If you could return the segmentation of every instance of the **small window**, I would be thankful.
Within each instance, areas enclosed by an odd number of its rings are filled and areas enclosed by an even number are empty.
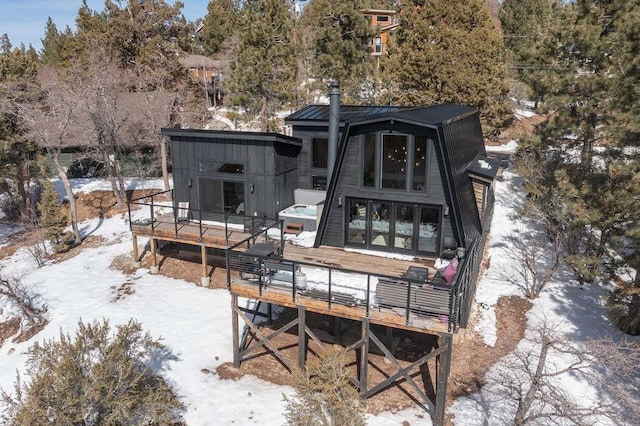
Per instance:
[[[389,21],[389,16],[377,16],[377,22],[383,22],[385,23]]]
[[[312,143],[312,168],[327,168],[328,148],[328,139],[313,138]]]
[[[405,189],[406,185],[407,169],[407,137],[403,135],[389,135],[383,135],[382,150],[382,188],[397,189]]]
[[[375,53],[381,53],[382,51],[382,41],[381,37],[376,37],[374,42],[375,44]]]
[[[363,171],[362,182],[363,186],[368,187],[375,187],[375,157],[376,147],[375,134],[367,134],[365,137],[363,149]]]
[[[426,180],[427,162],[428,158],[427,153],[427,139],[423,136],[416,136],[414,144],[413,163],[414,161],[413,174],[412,190],[421,191],[425,190]]]
[[[219,167],[218,172],[224,173],[237,174],[244,174],[244,166],[241,164],[226,163]]]
[[[313,177],[312,175],[312,188],[315,190],[326,190],[327,188],[327,177],[325,176],[318,176],[314,175]]]

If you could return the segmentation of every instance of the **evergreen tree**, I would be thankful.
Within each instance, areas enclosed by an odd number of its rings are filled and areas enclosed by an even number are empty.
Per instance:
[[[55,66],[68,66],[70,59],[74,56],[73,43],[73,34],[70,28],[67,26],[64,32],[59,32],[51,17],[49,17],[46,24],[45,33],[45,37],[41,40],[43,47],[40,56],[43,64]]]
[[[240,36],[237,59],[231,65],[233,72],[228,86],[231,92],[232,102],[246,109],[249,114],[257,114],[261,123],[261,130],[267,130],[269,126],[268,119],[279,109],[290,102],[294,93],[296,60],[294,53],[295,48],[292,30],[292,16],[286,0],[254,0],[245,2],[242,9],[241,26],[243,30]]]
[[[0,178],[4,178],[9,184],[9,195],[22,221],[27,225],[33,219],[34,207],[30,189],[32,184],[40,178],[41,172],[38,164],[39,150],[34,141],[28,138],[25,123],[21,113],[22,105],[33,102],[37,97],[38,91],[35,82],[38,66],[38,60],[37,55],[33,49],[26,50],[24,46],[12,49],[8,36],[4,34],[0,41],[0,109]]]
[[[537,157],[543,163],[541,185],[531,201],[540,204],[552,222],[565,231],[567,262],[582,284],[607,271],[604,267],[612,262],[610,252],[617,249],[621,236],[637,228],[640,218],[637,206],[640,198],[639,153],[628,146],[638,144],[639,127],[633,117],[638,111],[637,99],[633,93],[640,77],[640,68],[632,62],[640,48],[637,20],[640,16],[640,3],[620,0],[605,1],[579,0],[561,5],[561,16],[552,34],[554,50],[550,53],[558,65],[546,69],[548,79],[555,82],[544,105],[551,113],[550,118],[538,128],[539,143]],[[638,302],[636,286],[629,283],[612,294],[610,318],[625,330],[638,326],[633,324]]]
[[[176,83],[187,78],[187,72],[178,61],[179,56],[190,49],[191,43],[188,26],[181,13],[182,3],[178,1],[172,6],[161,0],[105,0],[105,11],[97,12],[89,9],[86,3],[80,8],[76,21],[78,29],[76,38],[82,47],[82,53],[85,57],[97,46],[105,50],[110,50],[118,59],[122,68],[130,70],[136,70],[139,75],[154,74],[153,82],[146,82],[150,87],[143,87],[143,90],[155,90],[159,87],[163,89],[175,87]]]
[[[232,37],[235,32],[239,11],[237,1],[233,0],[210,0],[207,8],[208,12],[205,18],[201,32],[203,44],[204,54],[210,56],[214,55],[222,50],[225,46],[225,41]]]
[[[549,74],[546,69],[557,65],[552,54],[553,43],[552,33],[558,14],[556,0],[504,0],[500,13],[500,18],[504,40],[504,45],[509,66],[516,72],[515,76],[529,86],[532,90],[533,98],[537,106],[539,102],[543,100],[553,85],[553,80],[548,78]]]
[[[43,190],[41,195],[41,199],[38,204],[38,209],[40,213],[40,224],[45,230],[45,237],[55,244],[59,244],[60,240],[64,233],[64,230],[67,225],[67,219],[61,206],[57,191],[50,181],[45,179],[43,182]]]
[[[347,2],[339,2],[328,0],[314,0],[304,10],[303,23],[312,29],[311,41],[312,71],[313,76],[320,79],[324,84],[324,88],[333,81],[340,82],[341,90],[347,99],[347,103],[359,103],[363,97],[363,86],[373,78],[374,64],[370,57],[368,45],[375,35],[376,31],[362,13],[368,4],[366,0],[359,0]]]
[[[489,137],[494,136],[512,119],[507,99],[508,86],[504,61],[502,37],[491,18],[485,0],[466,0],[454,2],[447,0],[433,0],[427,1],[403,0],[398,17],[399,26],[391,38],[383,74],[387,79],[392,103],[406,105],[430,105],[436,103],[454,102],[479,108],[485,133]]]

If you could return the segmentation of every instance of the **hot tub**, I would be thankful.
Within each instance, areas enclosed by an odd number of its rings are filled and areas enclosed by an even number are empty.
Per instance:
[[[303,225],[303,231],[316,231],[319,213],[320,211],[316,205],[295,204],[279,212],[278,217],[285,222],[285,228],[288,223],[299,223]]]

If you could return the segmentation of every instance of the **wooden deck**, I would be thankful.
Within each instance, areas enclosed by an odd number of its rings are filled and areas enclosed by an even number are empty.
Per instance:
[[[357,320],[368,317],[371,323],[414,331],[439,334],[448,331],[448,317],[441,321],[435,312],[433,316],[418,315],[414,312],[407,313],[405,300],[406,296],[401,296],[391,306],[372,300],[367,304],[362,300],[355,304],[347,300],[341,300],[341,295],[337,292],[333,293],[329,301],[327,294],[320,291],[299,291],[294,295],[291,286],[287,289],[270,285],[264,288],[251,279],[242,278],[232,266],[228,274],[230,291],[236,295],[288,307],[304,306],[310,311],[321,314]],[[428,280],[432,279],[436,273],[433,258],[394,258],[387,254],[377,254],[335,247],[323,246],[317,248],[297,246],[285,241],[282,260],[320,268],[328,270],[374,276],[379,275],[400,279],[410,266],[428,269]],[[159,216],[153,223],[133,223],[131,229],[134,239],[134,257],[137,257],[137,237],[148,237],[151,241],[151,252],[155,257],[156,240],[180,243],[201,247],[203,280],[208,280],[212,269],[207,264],[206,248],[214,248],[226,250],[244,241],[252,240],[253,235],[238,228],[194,222],[173,222],[173,215]],[[234,252],[244,252],[250,244],[241,244],[234,248]],[[259,235],[256,240],[263,243],[266,239],[266,235]],[[270,238],[269,242],[277,245],[281,242]],[[372,279],[372,287],[378,279]]]
[[[159,240],[175,242],[199,246],[203,245],[207,247],[222,248],[227,248],[251,237],[251,234],[244,232],[244,230],[231,227],[225,230],[224,226],[202,224],[202,226],[197,222],[175,222],[170,214],[158,218],[152,223],[133,223],[131,228],[133,235],[154,238]]]
[[[448,324],[435,318],[422,316],[411,313],[409,317],[409,323],[406,322],[406,310],[401,308],[388,308],[377,306],[370,306],[367,314],[366,306],[361,305],[351,306],[339,302],[329,303],[325,300],[304,291],[298,291],[293,299],[291,290],[268,285],[260,290],[258,285],[239,278],[232,278],[231,292],[238,296],[286,307],[293,308],[304,306],[306,310],[325,315],[360,321],[367,316],[371,323],[421,333],[439,334],[448,332]]]

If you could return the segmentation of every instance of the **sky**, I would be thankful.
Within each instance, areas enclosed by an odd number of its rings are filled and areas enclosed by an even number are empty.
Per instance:
[[[11,393],[17,370],[25,374],[28,347],[38,340],[57,339],[60,330],[73,334],[80,318],[86,323],[108,317],[111,326],[125,323],[133,317],[155,338],[161,337],[173,356],[169,357],[160,372],[171,384],[186,406],[184,421],[191,426],[206,426],[214,424],[243,426],[285,424],[283,395],[292,395],[292,388],[269,383],[249,374],[235,381],[221,379],[216,372],[217,367],[232,360],[232,345],[230,295],[226,289],[207,289],[186,281],[150,274],[149,269],[140,268],[129,275],[111,267],[115,258],[131,256],[131,235],[124,214],[107,218],[95,218],[79,224],[82,234],[104,238],[99,247],[86,247],[78,256],[37,267],[30,251],[24,248],[0,260],[0,270],[4,276],[18,277],[47,304],[48,325],[29,341],[19,343],[8,340],[0,346],[0,388]],[[508,277],[517,277],[515,266],[508,253],[513,251],[513,236],[528,229],[528,223],[513,219],[513,214],[525,199],[520,178],[506,169],[502,179],[496,182],[495,206],[487,255],[491,262],[479,282],[472,316],[475,330],[490,347],[496,344],[496,307],[501,295],[521,295],[518,281]],[[531,336],[539,319],[546,319],[577,344],[589,338],[609,335],[619,339],[621,333],[608,323],[602,299],[606,289],[596,285],[582,288],[568,271],[560,271],[533,303],[528,315],[526,335]],[[456,399],[447,410],[456,426],[472,426],[512,424],[515,406],[505,399],[496,399],[495,384],[489,383],[479,391]],[[429,419],[418,406],[404,410],[384,412],[377,415],[366,415],[370,426],[430,425]],[[586,405],[604,396],[581,376],[565,374],[557,378],[557,384],[575,399]],[[108,180],[76,179],[72,183],[75,193],[109,189]],[[128,189],[162,188],[161,181],[127,180]],[[0,248],[6,243],[7,236],[17,230],[0,223]],[[0,300],[0,323],[16,309]],[[567,362],[560,354],[550,352],[550,365],[558,368]],[[488,375],[510,368],[504,358],[492,367]],[[133,211],[133,221],[147,216],[146,210]],[[511,143],[500,148],[500,152],[513,151]],[[518,346],[519,350],[528,350],[524,339]],[[62,185],[56,181],[56,187],[63,196]],[[137,243],[144,246],[147,242],[140,238]]]
[[[78,10],[82,4],[82,0],[0,0],[0,35],[7,33],[12,46],[17,47],[22,43],[27,47],[31,44],[38,52],[42,47],[41,40],[44,36],[45,28],[48,17],[52,18],[58,29],[62,31],[68,26],[75,31],[75,20]],[[194,21],[198,18],[202,18],[206,15],[208,0],[181,0],[184,4],[182,11],[187,21]],[[88,7],[99,12],[104,9],[104,0],[87,0]],[[175,0],[166,0],[168,4],[173,4]]]

